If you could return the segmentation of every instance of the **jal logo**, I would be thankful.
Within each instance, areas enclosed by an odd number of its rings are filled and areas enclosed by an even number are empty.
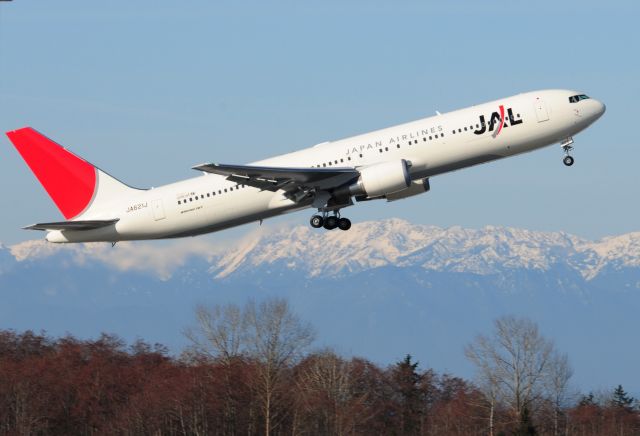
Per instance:
[[[505,109],[503,105],[499,105],[499,112],[494,112],[491,114],[489,122],[487,123],[484,115],[480,115],[479,119],[480,121],[480,128],[474,131],[474,134],[479,135],[483,134],[488,131],[493,132],[492,136],[495,138],[499,135],[504,127],[514,126],[523,122],[521,119],[516,119],[513,113],[512,108],[508,108],[506,112],[506,119],[505,116]]]

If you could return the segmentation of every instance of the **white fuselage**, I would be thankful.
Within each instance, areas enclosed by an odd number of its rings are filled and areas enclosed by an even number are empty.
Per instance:
[[[380,130],[340,140],[324,143],[313,147],[252,163],[259,166],[278,167],[362,168],[385,161],[404,159],[410,162],[410,175],[413,180],[422,179],[477,164],[530,151],[559,142],[582,131],[603,114],[605,105],[591,98],[570,104],[568,98],[578,92],[564,90],[546,90],[522,94]],[[111,227],[80,232],[50,232],[47,239],[53,242],[110,241],[165,238],[195,235],[216,231],[311,206],[311,202],[295,202],[280,193],[232,183],[223,176],[206,173],[197,177],[151,189],[136,191],[132,197],[116,199],[107,207],[78,216],[82,220],[119,218],[117,224]],[[503,117],[504,122],[497,121],[496,114]]]

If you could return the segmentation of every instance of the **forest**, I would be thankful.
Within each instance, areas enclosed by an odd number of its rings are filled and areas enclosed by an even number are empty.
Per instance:
[[[115,335],[103,334],[98,339],[85,340],[70,336],[54,338],[43,332],[0,330],[0,434],[17,435],[333,435],[640,435],[639,403],[620,385],[603,392],[581,393],[570,384],[572,370],[567,356],[556,350],[552,342],[541,336],[533,321],[508,316],[495,321],[493,330],[472,340],[463,352],[478,370],[472,381],[424,367],[409,354],[384,367],[360,357],[343,357],[330,349],[313,349],[314,329],[295,315],[285,300],[271,299],[258,303],[250,301],[243,305],[199,306],[195,311],[194,324],[183,332],[190,345],[177,355],[171,354],[165,346],[139,340],[129,345]]]

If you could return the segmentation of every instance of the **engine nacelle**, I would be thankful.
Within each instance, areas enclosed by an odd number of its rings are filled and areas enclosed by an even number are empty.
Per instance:
[[[389,161],[376,164],[360,169],[360,177],[357,183],[357,189],[370,198],[380,197],[407,189],[411,184],[411,179],[409,173],[409,163],[403,159],[396,161]]]
[[[411,185],[407,188],[401,191],[386,195],[387,201],[394,201],[409,197],[416,195],[422,194],[430,190],[429,178],[414,180]]]

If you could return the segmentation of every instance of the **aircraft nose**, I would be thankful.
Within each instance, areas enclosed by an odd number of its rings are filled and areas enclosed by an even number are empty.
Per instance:
[[[598,119],[605,113],[606,109],[606,108],[605,104],[597,100],[593,100],[592,108],[592,114],[593,120],[597,120]]]

